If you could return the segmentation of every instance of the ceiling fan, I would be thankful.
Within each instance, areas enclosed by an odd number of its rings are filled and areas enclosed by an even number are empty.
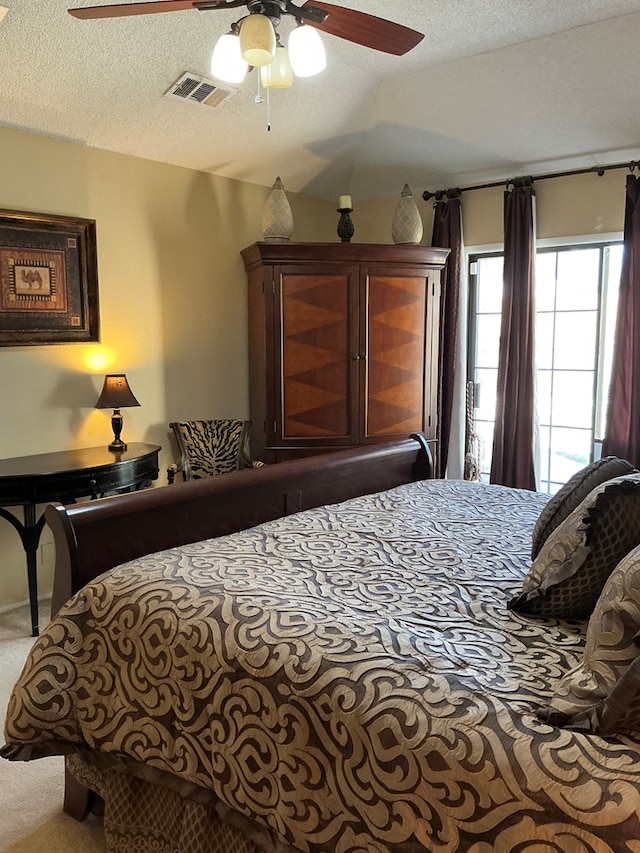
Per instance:
[[[200,11],[222,10],[246,6],[250,15],[259,14],[268,17],[276,28],[283,15],[291,15],[301,24],[308,24],[319,30],[360,45],[393,55],[403,55],[412,49],[424,38],[423,34],[397,23],[358,11],[316,0],[308,0],[298,7],[290,0],[145,0],[145,2],[131,2],[69,9],[69,13],[75,17],[84,20],[149,14],[196,9]]]

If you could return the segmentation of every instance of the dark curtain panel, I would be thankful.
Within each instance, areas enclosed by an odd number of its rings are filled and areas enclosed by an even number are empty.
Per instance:
[[[505,192],[504,211],[504,282],[497,390],[495,427],[490,482],[518,488],[535,489],[533,438],[535,405],[534,400],[535,379],[534,372],[534,322],[535,206],[532,179],[521,179],[514,183],[513,190]]]
[[[614,455],[627,459],[636,466],[640,466],[640,243],[640,180],[633,175],[628,175],[626,183],[626,199],[624,229],[624,244],[618,309],[606,430],[601,456]]]
[[[440,329],[440,345],[438,419],[438,450],[437,455],[439,476],[445,476],[448,459],[453,406],[456,358],[458,346],[458,328],[459,298],[462,256],[461,192],[457,189],[451,189],[436,195],[431,246],[452,249],[443,272]]]

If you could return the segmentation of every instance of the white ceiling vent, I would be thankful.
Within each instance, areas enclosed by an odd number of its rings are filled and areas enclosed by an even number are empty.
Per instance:
[[[187,101],[212,107],[217,107],[229,96],[235,94],[238,90],[227,84],[222,84],[215,80],[201,77],[186,71],[165,93],[166,97],[183,101]]]

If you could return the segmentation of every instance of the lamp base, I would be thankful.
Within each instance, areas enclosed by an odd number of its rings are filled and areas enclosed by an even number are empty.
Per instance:
[[[108,446],[110,451],[115,452],[122,452],[127,450],[127,445],[122,441],[120,437],[123,425],[123,418],[119,409],[120,408],[115,408],[111,419],[111,423],[114,434],[114,438],[110,445]]]

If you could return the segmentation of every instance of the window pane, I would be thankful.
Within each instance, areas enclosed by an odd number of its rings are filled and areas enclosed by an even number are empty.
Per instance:
[[[478,263],[478,287],[477,312],[482,313],[492,312],[500,313],[502,309],[503,271],[503,256],[479,258]]]
[[[600,259],[600,250],[596,248],[558,252],[557,293],[556,310],[597,309],[598,305],[598,287]]]
[[[594,310],[583,312],[564,312],[556,314],[555,337],[554,368],[559,369],[595,370],[597,327],[597,314]]]
[[[615,331],[623,249],[622,244],[605,248],[603,270],[604,276],[602,302],[601,338],[595,436],[601,440],[604,436],[608,402]]]
[[[541,252],[536,257],[535,275],[536,289],[536,311],[553,311],[555,303],[556,269],[557,252]]]
[[[497,369],[479,369],[475,371],[476,393],[476,397],[475,402],[476,406],[475,413],[476,419],[494,422],[496,405]]]
[[[551,429],[550,456],[550,481],[560,484],[564,483],[575,473],[589,463],[591,451],[591,429],[584,430],[555,428]]]
[[[554,371],[552,409],[552,424],[562,427],[580,427],[591,430],[593,412],[593,376],[592,372],[567,371]]]
[[[539,489],[544,492],[548,492],[549,478],[549,462],[550,440],[550,427],[541,427],[539,431],[540,459],[540,476]]]
[[[620,243],[538,250],[536,257],[536,405],[540,453],[540,488],[552,494],[574,473],[593,458],[595,442],[602,437],[609,386],[620,274],[623,249]],[[474,363],[471,375],[480,388],[476,418],[476,432],[480,438],[483,478],[487,483],[492,450],[499,343],[503,263],[502,256],[478,258],[476,282],[475,327],[477,340],[472,342]]]
[[[552,377],[552,370],[538,370],[536,376],[537,407],[538,421],[541,426],[548,426],[551,422]]]
[[[477,316],[477,333],[476,366],[479,368],[497,368],[499,355],[499,346],[501,319],[501,314],[485,314]]]
[[[536,314],[535,336],[536,358],[536,365],[538,369],[550,369],[553,365],[554,314],[550,312],[545,312]]]
[[[485,421],[477,421],[475,430],[478,437],[478,448],[480,467],[481,473],[488,475],[490,471],[493,445],[493,437],[494,425],[493,420],[489,423]],[[488,482],[488,477],[484,481]]]

